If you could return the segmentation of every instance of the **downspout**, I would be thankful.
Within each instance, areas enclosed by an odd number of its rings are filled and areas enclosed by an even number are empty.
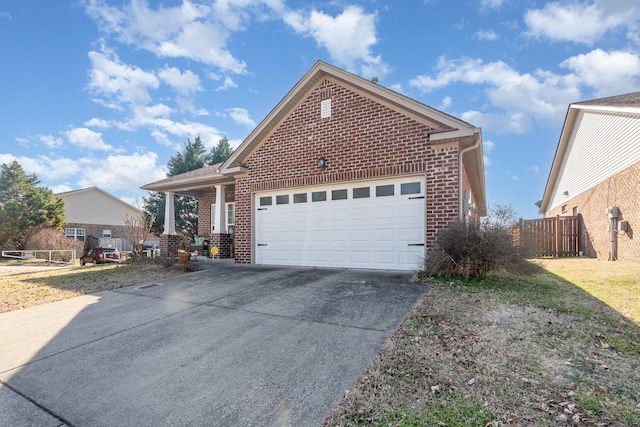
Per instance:
[[[463,192],[462,188],[463,182],[463,177],[462,173],[463,169],[463,158],[464,154],[468,152],[476,149],[480,146],[481,140],[478,136],[477,129],[474,129],[474,136],[476,140],[475,144],[471,146],[461,150],[459,154],[458,165],[458,172],[459,182],[458,184],[459,220],[463,220]]]

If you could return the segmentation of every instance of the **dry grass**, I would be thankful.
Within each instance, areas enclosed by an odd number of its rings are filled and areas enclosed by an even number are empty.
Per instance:
[[[57,267],[46,268],[42,271],[34,271],[30,268],[10,268],[18,264],[11,261],[4,261],[0,264],[4,270],[10,269],[10,273],[0,275],[0,312],[4,312],[74,297],[81,295],[138,284],[145,283],[185,272],[185,268],[181,266],[164,265],[160,263],[128,264],[107,264],[95,266],[89,265],[82,267],[77,266],[69,268]]]
[[[411,312],[403,324],[390,339],[374,361],[328,418],[326,424],[332,426],[374,425],[379,426],[551,426],[564,425],[587,426],[640,426],[640,327],[630,320],[634,310],[626,317],[619,315],[623,307],[612,308],[603,303],[603,294],[614,295],[635,288],[639,275],[629,266],[627,274],[619,273],[621,265],[603,264],[598,267],[598,277],[607,278],[606,268],[615,280],[589,289],[594,293],[601,288],[596,298],[560,276],[570,277],[583,285],[593,277],[588,271],[593,260],[572,260],[568,262],[552,260],[543,264],[555,273],[542,272],[530,277],[495,275],[481,281],[450,281],[433,283],[429,293]]]
[[[562,259],[545,260],[541,262],[542,266],[550,272],[573,284],[616,310],[636,323],[640,325],[640,264],[630,263],[600,261],[593,259],[566,258]]]

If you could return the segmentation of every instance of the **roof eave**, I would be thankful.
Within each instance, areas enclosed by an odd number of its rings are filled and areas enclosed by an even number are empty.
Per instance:
[[[539,214],[545,214],[549,209],[549,205],[556,183],[567,149],[569,140],[574,128],[575,120],[579,110],[583,108],[583,106],[572,104],[568,108],[556,151],[549,174],[543,195],[542,202],[539,209]]]

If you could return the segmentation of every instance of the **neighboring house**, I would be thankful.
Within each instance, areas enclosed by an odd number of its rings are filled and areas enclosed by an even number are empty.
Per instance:
[[[633,229],[640,228],[640,92],[570,104],[540,208],[545,217],[581,216],[581,249],[584,255],[604,260],[614,260],[640,262],[640,242]]]
[[[66,223],[63,227],[67,237],[85,242],[85,247],[97,247],[101,239],[112,239],[115,248],[119,245],[118,241],[127,238],[125,219],[127,215],[135,217],[142,215],[142,211],[128,204],[106,192],[96,187],[88,188],[55,194],[54,196],[65,201],[65,217]],[[128,250],[130,245],[128,239],[124,249]]]
[[[481,130],[463,121],[367,80],[322,62],[317,62],[223,164],[211,166],[142,186],[145,190],[165,192],[168,200],[165,217],[165,230],[160,243],[162,251],[175,251],[177,240],[173,207],[173,194],[189,195],[198,198],[199,232],[220,249],[220,257],[234,257],[237,263],[411,270],[417,268],[426,248],[433,246],[438,231],[454,220],[476,218],[486,215],[486,203]]]

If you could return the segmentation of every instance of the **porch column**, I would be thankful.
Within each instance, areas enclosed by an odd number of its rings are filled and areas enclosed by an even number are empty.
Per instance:
[[[168,235],[176,235],[175,222],[174,194],[173,192],[166,192],[165,195],[166,199],[165,204],[164,231],[163,234]]]
[[[213,233],[218,234],[222,234],[227,233],[226,217],[225,204],[225,197],[226,185],[216,185],[216,195],[215,206],[216,204],[214,219],[213,217],[214,224]]]
[[[164,230],[160,237],[160,252],[161,256],[166,257],[176,256],[179,248],[180,236],[176,235],[175,224],[174,192],[165,192],[165,207]]]

